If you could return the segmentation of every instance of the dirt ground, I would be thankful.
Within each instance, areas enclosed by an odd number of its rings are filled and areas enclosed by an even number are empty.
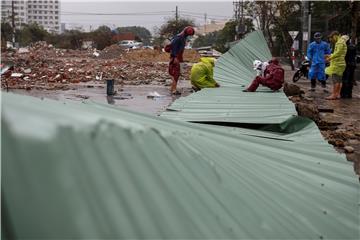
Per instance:
[[[318,83],[315,91],[310,91],[310,81],[302,77],[295,85],[300,87],[303,92],[302,97],[296,96],[289,98],[296,104],[303,104],[311,110],[311,114],[318,125],[324,138],[331,144],[333,145],[338,152],[346,154],[348,161],[354,162],[354,171],[360,176],[360,94],[360,82],[358,81],[356,86],[353,89],[353,99],[325,100],[325,97],[329,96],[332,89],[332,85],[330,81],[327,82],[326,88],[322,88]],[[287,83],[292,83],[292,77],[295,72],[290,70],[290,67],[285,66],[286,70],[285,74]]]

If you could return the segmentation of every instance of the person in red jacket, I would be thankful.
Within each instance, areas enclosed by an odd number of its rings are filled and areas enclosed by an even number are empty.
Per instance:
[[[258,76],[253,80],[251,84],[247,89],[243,90],[245,92],[255,92],[258,87],[260,84],[264,86],[269,87],[271,90],[276,91],[283,87],[284,79],[284,70],[280,65],[277,59],[272,59],[266,67],[264,71],[263,77],[262,75]]]
[[[175,36],[172,40],[170,46],[171,46],[170,55],[169,69],[169,73],[172,78],[171,93],[174,94],[178,94],[180,93],[176,90],[177,86],[177,83],[180,76],[180,63],[183,62],[183,54],[186,43],[186,37],[194,35],[195,31],[193,27],[189,26],[185,27],[183,31]]]

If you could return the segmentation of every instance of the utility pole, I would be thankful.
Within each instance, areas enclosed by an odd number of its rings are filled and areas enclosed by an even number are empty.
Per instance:
[[[207,13],[205,13],[204,16],[205,23],[204,24],[204,35],[206,35],[206,32],[207,28],[206,30],[207,20]]]
[[[243,6],[243,0],[241,0],[241,14],[240,18],[239,31],[239,39],[241,39],[242,38],[245,31],[244,22]]]
[[[12,42],[14,49],[15,47],[15,36],[16,32],[15,25],[15,13],[14,0],[12,0],[11,4],[12,2]]]
[[[240,31],[241,33],[241,24],[243,15],[243,11],[242,4],[240,4],[240,1],[233,1],[233,2],[234,15],[236,23],[235,32],[236,30],[235,40],[240,40],[241,36]]]
[[[311,40],[311,24],[312,23],[311,19],[312,21],[311,17],[313,4],[310,0],[308,3],[308,37],[307,41],[308,45],[310,44]]]
[[[304,1],[302,1],[302,52],[305,53],[306,53],[307,49],[308,37],[308,12],[308,6],[309,8],[308,2]]]
[[[178,26],[178,17],[179,19],[178,12],[178,6],[176,6],[175,17],[176,23],[175,21],[176,27],[176,32],[178,32],[179,31]]]

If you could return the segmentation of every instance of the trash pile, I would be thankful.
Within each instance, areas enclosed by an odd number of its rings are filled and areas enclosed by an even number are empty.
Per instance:
[[[138,51],[133,51],[126,53],[117,45],[110,46],[101,51],[93,50],[95,49],[81,50],[58,49],[44,42],[37,42],[26,48],[21,48],[16,52],[3,52],[1,56],[3,65],[1,79],[2,88],[15,89],[27,89],[25,90],[37,89],[56,90],[61,89],[65,90],[71,88],[71,84],[75,84],[83,82],[96,81],[104,84],[106,79],[114,79],[117,83],[129,85],[152,84],[163,84],[169,79],[167,62],[169,57],[166,53],[166,61],[162,62],[150,57],[152,56],[137,58]],[[186,64],[183,71],[184,78],[188,79],[191,66]],[[156,50],[145,50],[155,52],[158,54]],[[133,53],[136,57],[131,57]]]

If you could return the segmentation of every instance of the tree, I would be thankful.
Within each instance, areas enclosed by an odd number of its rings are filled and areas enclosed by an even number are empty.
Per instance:
[[[108,46],[109,46],[113,43],[111,39],[113,34],[110,28],[106,26],[100,26],[99,28],[89,34],[89,38],[93,40],[96,45],[97,48],[101,50]]]
[[[23,27],[19,30],[17,30],[17,35],[16,33],[17,38],[16,41],[19,42],[20,46],[26,46],[33,42],[42,41],[46,40],[46,39],[49,34],[43,27],[36,24],[37,23],[34,23],[30,24],[21,26]]]
[[[193,47],[197,48],[200,47],[211,46],[215,46],[216,41],[219,35],[220,31],[216,31],[207,34],[203,36],[198,36],[200,37],[196,38],[193,44]]]
[[[150,31],[144,27],[136,26],[131,26],[127,27],[118,27],[116,30],[116,34],[118,34],[130,32],[134,34],[135,36],[139,37],[139,40],[143,42],[145,46],[146,45],[149,45],[152,37]]]
[[[11,41],[12,33],[12,29],[11,25],[7,22],[1,22],[1,48],[4,49],[6,48],[6,43],[7,41]]]
[[[174,18],[170,18],[160,27],[159,32],[160,35],[166,37],[166,38],[170,38],[175,35],[181,32],[185,27],[190,26],[194,26],[194,20],[185,18],[180,18],[177,20]]]
[[[236,21],[231,21],[227,22],[222,30],[211,33],[209,33],[204,36],[199,36],[195,41],[193,45],[194,47],[207,46],[212,46],[217,50],[221,52],[224,52],[228,50],[228,44],[226,43],[232,42],[234,41],[236,34],[236,28],[237,24]],[[244,33],[248,33],[255,30],[254,26],[251,19],[245,19],[246,32]]]

